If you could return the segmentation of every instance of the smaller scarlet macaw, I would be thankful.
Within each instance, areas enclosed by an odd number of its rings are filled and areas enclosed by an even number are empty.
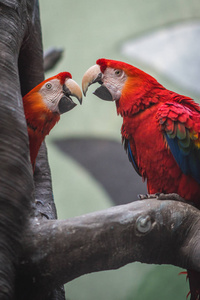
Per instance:
[[[186,200],[194,203],[200,210],[200,106],[193,99],[168,90],[163,86],[153,77],[139,69],[133,66],[123,62],[107,59],[98,59],[96,64],[87,70],[83,77],[82,84],[83,93],[86,94],[89,85],[97,82],[101,85],[95,90],[94,94],[104,100],[115,102],[118,114],[122,115],[123,121],[121,132],[125,148],[128,153],[129,159],[137,172],[143,179],[147,179],[147,186],[149,194],[160,193],[176,193]],[[196,272],[192,270],[188,270],[188,274],[191,294],[191,299],[196,300],[200,299],[200,273]]]
[[[72,78],[71,74],[68,72],[62,72],[54,76],[45,80],[39,84],[23,97],[23,103],[25,116],[27,124],[29,139],[30,157],[33,169],[34,171],[36,158],[40,147],[45,137],[59,120],[60,119],[60,115],[74,108],[76,105],[72,100],[70,96],[75,96],[81,104],[82,102],[82,93],[80,88],[76,82]]]

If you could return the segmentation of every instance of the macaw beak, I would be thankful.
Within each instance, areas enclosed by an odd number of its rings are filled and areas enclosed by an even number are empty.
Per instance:
[[[102,99],[108,101],[113,101],[113,99],[112,95],[106,86],[104,85],[103,80],[103,75],[100,69],[100,66],[96,64],[88,69],[85,73],[82,80],[82,90],[85,97],[89,86],[97,82],[102,85],[94,91],[93,94]]]
[[[72,109],[76,106],[76,103],[74,103],[70,96],[73,96],[77,98],[80,104],[82,104],[82,94],[81,90],[79,86],[73,79],[69,78],[67,78],[63,86],[63,96],[60,100],[58,106],[60,114],[62,114]]]

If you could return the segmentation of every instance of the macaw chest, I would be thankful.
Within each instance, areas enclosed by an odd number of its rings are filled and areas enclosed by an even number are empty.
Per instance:
[[[127,149],[129,152],[129,160],[130,158],[130,150],[132,155],[132,160],[134,160],[135,165],[138,170],[138,172],[144,179],[153,180],[157,177],[163,176],[166,171],[167,165],[170,166],[175,162],[168,148],[163,134],[160,129],[159,124],[154,116],[145,112],[134,116],[131,119],[130,117],[125,119],[122,126],[122,138],[126,141]]]

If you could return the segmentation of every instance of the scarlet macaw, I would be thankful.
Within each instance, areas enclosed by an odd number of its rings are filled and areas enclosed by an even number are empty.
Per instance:
[[[60,118],[60,114],[64,113],[74,108],[76,105],[72,100],[70,96],[75,96],[82,104],[82,93],[80,88],[76,82],[72,78],[71,74],[67,72],[62,72],[54,76],[47,79],[38,85],[23,97],[23,101],[24,111],[27,123],[29,139],[30,156],[32,165],[34,170],[36,158],[40,147],[45,137],[59,120]]]
[[[128,153],[129,158],[135,169],[142,178],[147,180],[147,186],[149,194],[158,193],[176,193],[186,200],[191,201],[200,209],[200,106],[190,98],[168,90],[160,84],[151,76],[137,68],[131,65],[118,61],[106,59],[98,59],[96,64],[87,70],[83,77],[82,84],[83,93],[86,94],[89,85],[98,82],[101,86],[96,89],[94,94],[102,99],[110,101],[115,101],[118,115],[119,113],[123,118],[123,123],[121,131],[123,144]],[[188,270],[188,274],[190,286],[191,298],[193,300],[199,299],[200,291],[200,274],[194,271]]]

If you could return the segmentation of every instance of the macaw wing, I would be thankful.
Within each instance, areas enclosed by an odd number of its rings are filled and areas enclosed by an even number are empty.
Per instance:
[[[190,175],[200,184],[200,113],[185,106],[181,104],[177,103],[167,102],[160,107],[157,113],[157,117],[166,140],[167,144],[177,163],[181,169],[184,174]]]
[[[135,170],[138,174],[140,176],[142,175],[140,174],[138,166],[134,158],[131,148],[129,139],[124,138],[124,148],[126,151],[128,155],[129,160],[132,164]]]

